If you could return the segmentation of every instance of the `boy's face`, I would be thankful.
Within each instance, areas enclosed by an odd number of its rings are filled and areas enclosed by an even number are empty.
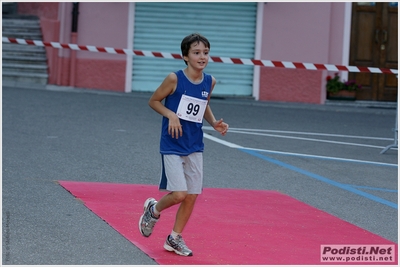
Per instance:
[[[184,60],[187,62],[188,66],[190,66],[196,69],[201,70],[205,68],[207,66],[209,58],[209,48],[207,48],[203,42],[195,42],[191,44],[188,54],[188,56],[184,56]]]

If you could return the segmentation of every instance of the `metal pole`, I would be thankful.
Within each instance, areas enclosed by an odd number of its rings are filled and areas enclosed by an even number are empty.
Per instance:
[[[381,151],[380,154],[384,154],[387,151],[392,148],[398,148],[398,110],[398,104],[400,96],[398,91],[398,96],[396,112],[396,118],[394,131],[395,133],[394,138],[394,142],[393,144],[388,146]],[[398,75],[395,76],[398,78]]]

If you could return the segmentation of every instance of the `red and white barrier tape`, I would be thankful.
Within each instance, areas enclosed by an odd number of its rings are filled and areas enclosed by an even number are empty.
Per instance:
[[[398,74],[398,70],[393,69],[370,67],[345,66],[341,65],[304,63],[283,61],[259,60],[253,59],[231,58],[210,56],[210,62],[217,62],[221,63],[272,67],[279,67],[293,69],[321,70],[336,71],[359,72],[375,73]],[[182,59],[182,55],[174,53],[156,52],[146,51],[140,50],[122,49],[106,47],[97,47],[88,45],[66,44],[55,42],[44,42],[37,40],[29,40],[14,38],[2,37],[2,43],[14,43],[28,45],[42,46],[62,49],[62,48],[66,49],[96,52],[101,52],[113,54],[120,54],[150,57],[155,57],[173,59]]]

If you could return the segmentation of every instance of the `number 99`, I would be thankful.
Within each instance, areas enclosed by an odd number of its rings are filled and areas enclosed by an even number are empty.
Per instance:
[[[200,106],[198,104],[194,105],[193,103],[189,103],[187,107],[187,111],[186,112],[188,115],[193,114],[195,116],[197,115],[200,109]]]

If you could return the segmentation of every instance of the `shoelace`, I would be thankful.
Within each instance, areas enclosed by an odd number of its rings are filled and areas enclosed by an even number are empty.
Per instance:
[[[145,220],[146,222],[146,226],[154,227],[154,226],[157,221],[157,219],[154,219],[151,215],[150,213],[146,213],[145,218],[146,216]]]
[[[175,240],[178,246],[183,249],[187,248],[187,247],[181,235],[178,235],[176,239]]]

